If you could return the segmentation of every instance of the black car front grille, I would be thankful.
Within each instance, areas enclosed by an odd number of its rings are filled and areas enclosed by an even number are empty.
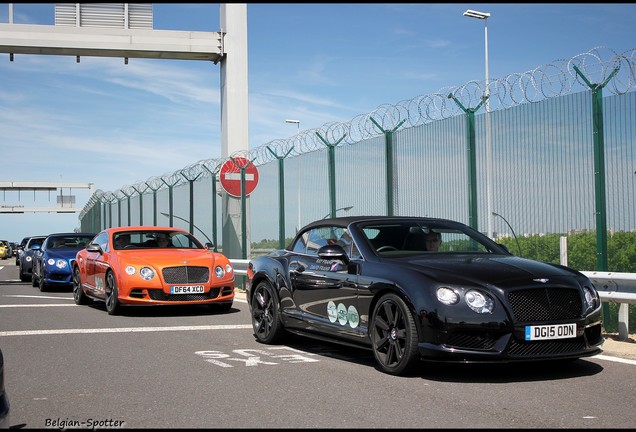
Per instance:
[[[533,341],[525,342],[512,339],[508,347],[508,352],[511,357],[533,358],[534,357],[547,357],[555,355],[578,354],[585,351],[586,345],[583,337],[579,337],[575,339],[540,341]]]
[[[168,284],[194,284],[207,283],[209,280],[210,272],[208,267],[192,266],[180,266],[176,267],[167,267],[162,270],[162,274],[164,281]]]
[[[451,333],[446,345],[450,347],[459,349],[482,350],[487,351],[492,350],[497,339],[495,335],[480,333],[458,332],[460,331]]]
[[[508,292],[508,299],[516,322],[535,322],[574,319],[580,317],[582,312],[582,300],[579,290],[568,288],[542,287],[543,288],[525,289]]]

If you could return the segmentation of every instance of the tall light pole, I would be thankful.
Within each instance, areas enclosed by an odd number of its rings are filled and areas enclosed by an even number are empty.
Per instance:
[[[491,14],[486,12],[481,12],[469,9],[462,14],[467,17],[484,20],[485,28],[485,95],[487,99],[485,103],[486,115],[486,172],[487,178],[486,182],[487,186],[487,215],[488,225],[487,234],[491,239],[493,235],[493,198],[492,175],[491,133],[490,116],[489,81],[488,41],[487,21]]]
[[[296,231],[300,230],[301,216],[301,206],[300,202],[301,192],[300,180],[301,174],[301,169],[300,164],[301,160],[299,155],[298,164],[298,173],[297,182],[298,188],[297,192],[298,196],[297,203],[298,213],[298,217]],[[298,138],[300,128],[300,121],[298,120],[288,119],[284,122],[291,124],[297,124],[297,132],[296,134]],[[300,141],[298,144],[300,150]]]
[[[298,120],[286,119],[288,120],[285,120],[286,123],[295,124],[297,125],[297,134],[299,133],[300,125],[300,121]]]

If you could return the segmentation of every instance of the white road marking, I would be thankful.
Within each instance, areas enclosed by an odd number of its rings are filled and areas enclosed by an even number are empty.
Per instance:
[[[624,359],[625,358],[615,357],[601,354],[591,357],[592,358],[597,358],[603,360],[611,361],[628,364],[635,365],[636,365],[636,360]]]
[[[18,336],[41,335],[70,334],[84,334],[107,333],[151,332],[162,331],[190,331],[213,330],[251,329],[253,325],[207,325],[203,326],[190,326],[156,327],[136,327],[114,328],[82,329],[63,329],[41,330],[8,331],[0,332],[0,336]]]
[[[0,308],[13,308],[32,307],[61,307],[78,306],[75,304],[12,304],[8,305],[0,305]]]
[[[4,295],[4,297],[8,297],[27,298],[41,298],[54,299],[73,300],[73,297],[56,297],[52,296],[34,295]]]

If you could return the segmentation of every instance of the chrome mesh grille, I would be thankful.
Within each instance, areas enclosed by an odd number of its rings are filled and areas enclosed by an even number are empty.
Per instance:
[[[579,290],[575,289],[547,287],[518,290],[509,292],[508,299],[516,322],[535,322],[572,319],[580,317],[582,313],[582,300]]]
[[[164,281],[168,284],[184,284],[207,283],[209,280],[210,272],[208,267],[192,266],[179,266],[175,267],[167,267],[162,270],[162,274]]]

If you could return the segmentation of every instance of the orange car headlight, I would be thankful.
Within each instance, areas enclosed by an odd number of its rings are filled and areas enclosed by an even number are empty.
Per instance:
[[[216,266],[215,269],[215,274],[217,278],[223,278],[225,274],[225,271],[223,267],[221,266]]]
[[[148,267],[143,267],[139,269],[139,275],[142,279],[146,280],[150,280],[154,278],[155,274],[155,272],[152,268]],[[135,267],[130,265],[128,266],[127,266],[125,270],[128,275],[133,276],[137,271]]]
[[[155,274],[154,270],[148,267],[142,267],[139,272],[142,279],[146,280],[150,280],[154,278]]]
[[[125,270],[127,274],[131,276],[135,274],[136,272],[136,270],[134,266],[127,266]]]

